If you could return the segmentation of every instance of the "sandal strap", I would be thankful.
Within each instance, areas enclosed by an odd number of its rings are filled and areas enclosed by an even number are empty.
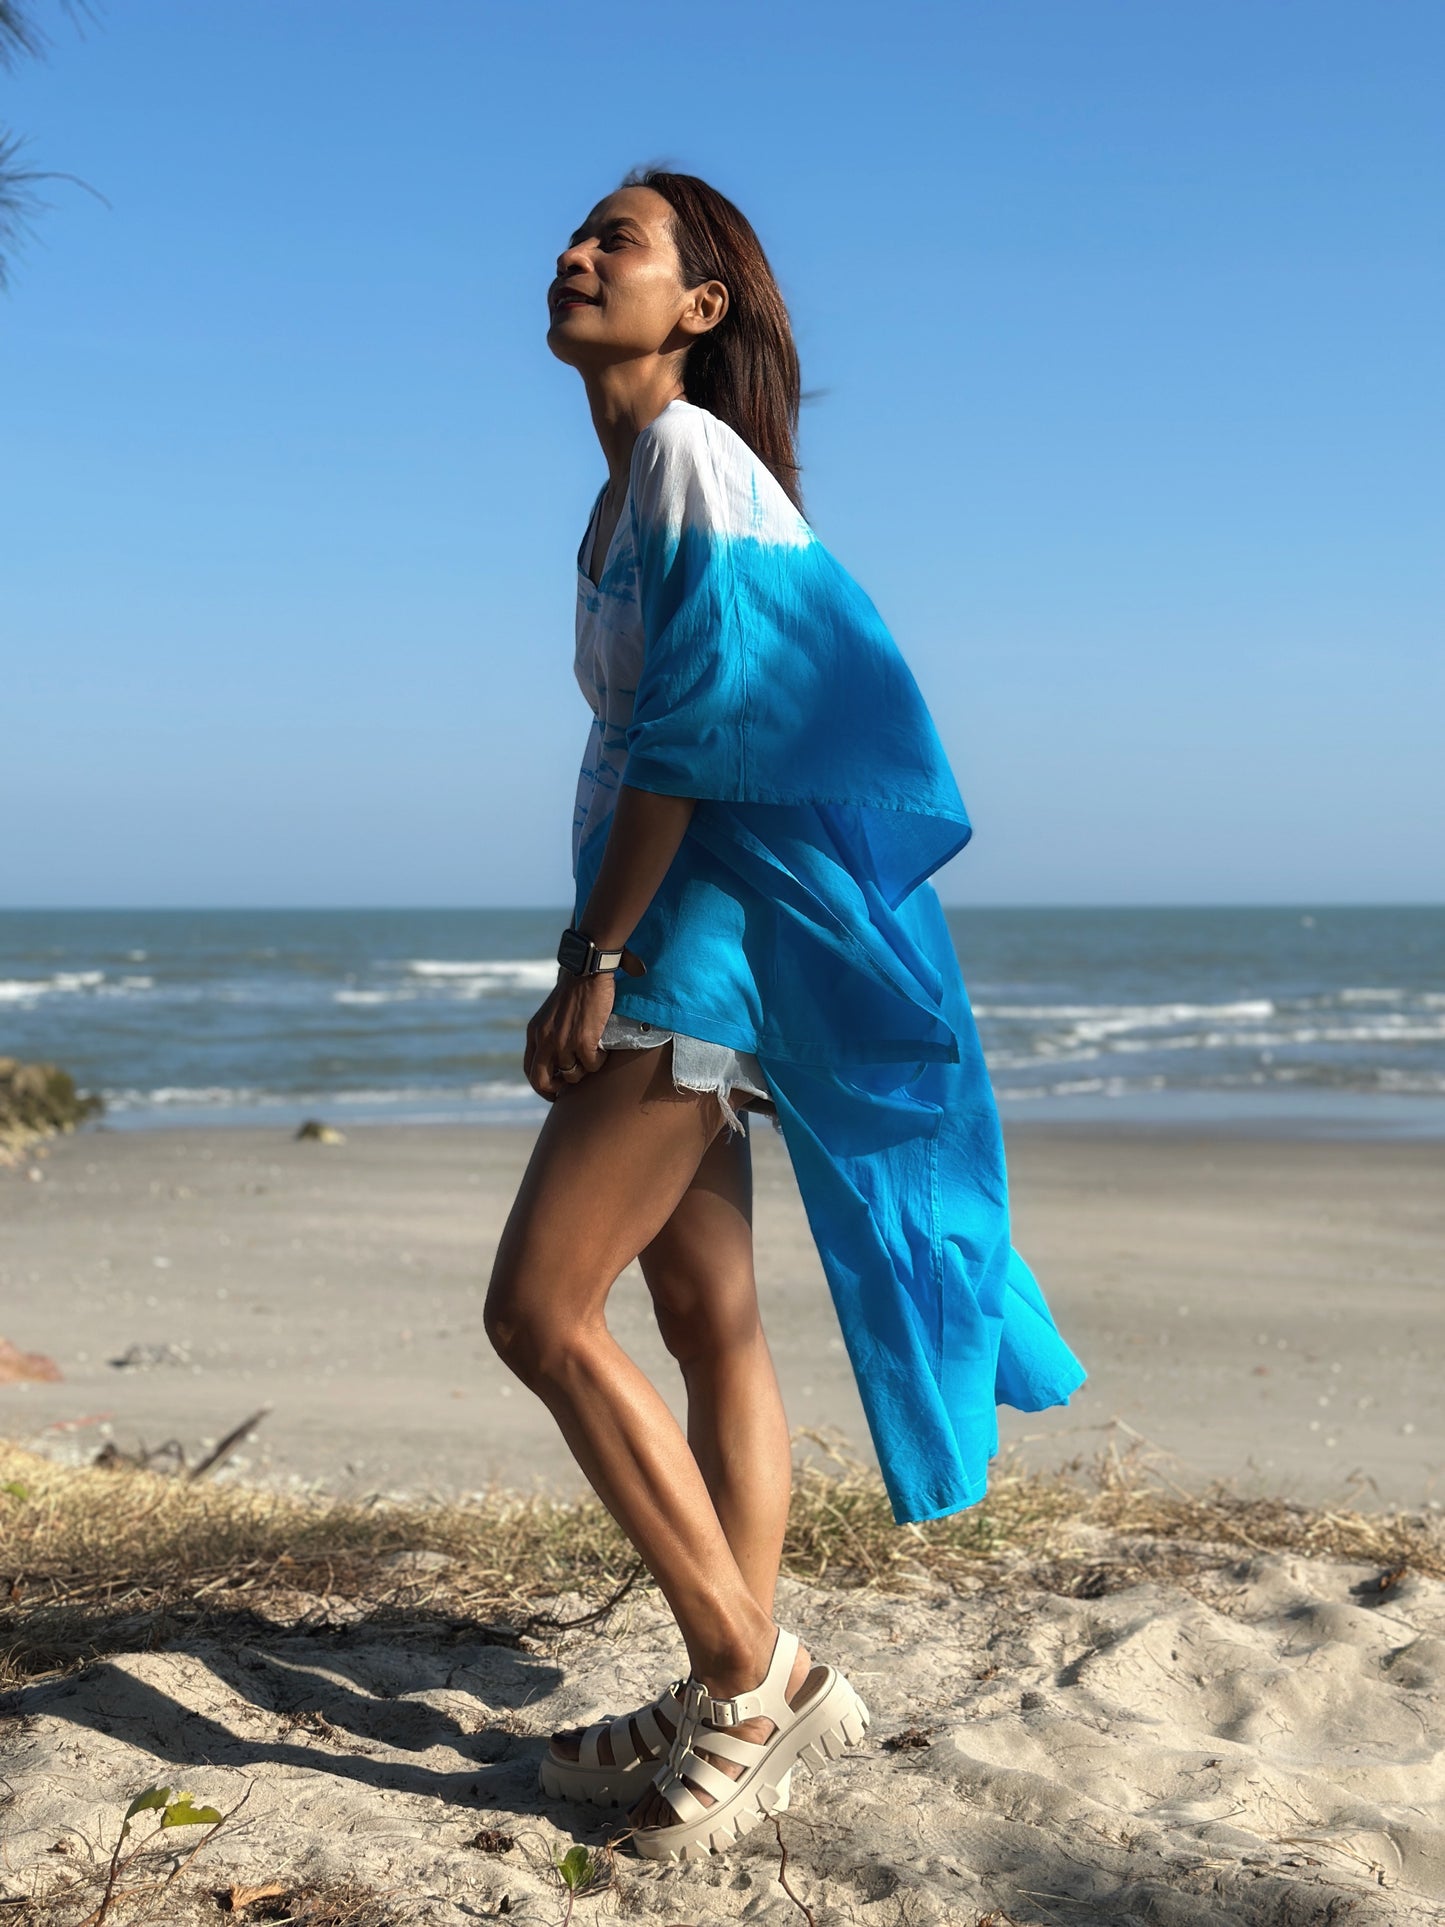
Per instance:
[[[670,1740],[661,1727],[653,1708],[648,1706],[632,1716],[643,1739],[653,1756],[666,1751]],[[676,1727],[676,1715],[669,1712],[669,1717]]]
[[[726,1698],[716,1698],[703,1691],[700,1702],[700,1717],[707,1725],[721,1727],[736,1725],[751,1717],[766,1717],[782,1728],[794,1715],[786,1697],[786,1686],[800,1642],[797,1636],[779,1627],[767,1673],[758,1688]]]
[[[630,1768],[641,1756],[634,1745],[632,1733],[632,1722],[635,1715],[625,1715],[612,1719],[609,1727],[614,1765],[620,1769]]]
[[[727,1732],[704,1728],[694,1735],[691,1748],[684,1763],[684,1771],[692,1770],[687,1762],[697,1757],[699,1749],[747,1768],[754,1766],[770,1741],[759,1742]]]
[[[653,1785],[663,1794],[672,1810],[676,1823],[689,1824],[700,1819],[711,1810],[673,1771],[669,1762],[663,1761],[653,1779]]]
[[[682,1709],[678,1694],[684,1683],[681,1679],[673,1681],[655,1701],[631,1714],[599,1719],[585,1729],[579,1743],[578,1764],[591,1770],[608,1771],[599,1753],[603,1735],[611,1736],[612,1766],[619,1770],[629,1769],[643,1759],[633,1740],[633,1722],[654,1756],[667,1750],[670,1742],[657,1721],[656,1711],[660,1709],[677,1727]]]
[[[670,1797],[674,1781],[689,1781],[703,1792],[710,1793],[715,1801],[720,1801],[736,1791],[739,1784],[738,1778],[729,1775],[713,1762],[689,1750],[678,1767],[673,1769],[673,1778],[663,1790],[665,1797]]]

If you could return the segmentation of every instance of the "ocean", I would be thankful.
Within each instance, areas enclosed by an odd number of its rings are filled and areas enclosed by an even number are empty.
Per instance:
[[[521,1073],[526,1023],[555,982],[555,944],[569,912],[561,910],[144,910],[0,911],[0,1055],[57,1062],[107,1101],[106,1123],[117,1130],[185,1124],[335,1122],[538,1122],[546,1110]],[[1003,1118],[1357,1135],[1445,1137],[1445,907],[953,908],[947,914]]]

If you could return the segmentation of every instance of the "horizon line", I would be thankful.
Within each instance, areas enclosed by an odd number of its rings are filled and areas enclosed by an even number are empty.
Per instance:
[[[182,903],[0,904],[0,916],[60,914],[228,914],[251,913],[288,914],[409,914],[432,913],[572,915],[568,905],[448,903],[405,904],[385,903],[328,904],[246,902],[198,904]],[[1445,900],[1389,899],[1366,898],[1334,900],[1310,899],[1153,899],[1145,901],[1077,901],[1061,900],[1008,902],[940,901],[944,910],[1067,911],[1250,909],[1320,911],[1351,909],[1445,909]]]

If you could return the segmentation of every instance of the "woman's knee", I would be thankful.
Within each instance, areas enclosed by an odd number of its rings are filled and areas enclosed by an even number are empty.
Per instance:
[[[519,1379],[530,1385],[565,1375],[570,1361],[588,1343],[588,1322],[578,1316],[575,1308],[562,1307],[538,1289],[529,1289],[525,1279],[494,1274],[483,1309],[483,1327],[495,1353]]]
[[[705,1362],[757,1343],[761,1331],[756,1291],[751,1275],[728,1279],[714,1271],[710,1276],[672,1275],[656,1267],[647,1277],[656,1323],[665,1348],[685,1370],[699,1362]]]
[[[494,1351],[508,1366],[513,1368],[521,1358],[529,1338],[531,1322],[523,1306],[498,1278],[494,1272],[484,1304],[482,1318],[484,1331]]]

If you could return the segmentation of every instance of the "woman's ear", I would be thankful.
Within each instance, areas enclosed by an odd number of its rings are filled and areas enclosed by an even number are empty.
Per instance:
[[[681,325],[696,333],[703,333],[718,325],[728,310],[729,298],[725,283],[712,279],[692,291],[690,306],[681,319]]]

